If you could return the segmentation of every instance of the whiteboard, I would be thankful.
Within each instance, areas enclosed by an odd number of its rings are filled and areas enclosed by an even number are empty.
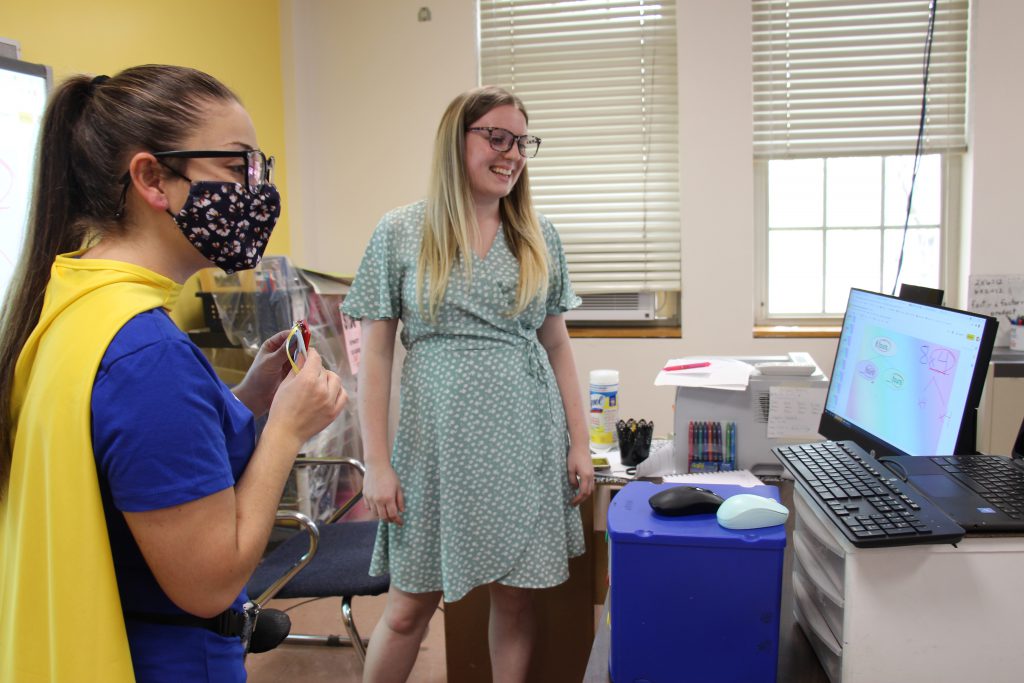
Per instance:
[[[0,302],[5,294],[22,249],[28,219],[35,164],[36,145],[47,97],[48,67],[0,57]]]
[[[991,315],[1000,322],[995,344],[999,346],[1008,346],[1009,325],[1008,318],[1016,318],[1024,314],[1024,275],[971,275],[969,279],[969,294],[968,307],[970,311]]]

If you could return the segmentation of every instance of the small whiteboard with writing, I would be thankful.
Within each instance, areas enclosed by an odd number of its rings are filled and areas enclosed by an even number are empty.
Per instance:
[[[999,346],[1007,346],[1009,342],[1009,319],[1024,315],[1024,275],[971,275],[969,281],[969,293],[968,310],[993,316],[1000,322],[995,344]]]

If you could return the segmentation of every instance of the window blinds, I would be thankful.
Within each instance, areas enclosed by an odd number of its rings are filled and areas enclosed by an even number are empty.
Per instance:
[[[530,132],[543,140],[538,156],[528,162],[536,208],[550,218],[561,235],[577,293],[630,292],[680,289],[680,242],[678,189],[677,76],[675,37],[675,0],[594,0],[551,2],[524,0],[480,0],[480,43],[481,83],[506,86],[522,98],[530,116]]]
[[[777,158],[866,153],[914,153],[921,108],[925,46],[929,16],[929,0],[753,0],[754,139],[755,158]],[[938,0],[928,83],[924,147],[926,151],[963,151],[966,146],[965,132],[968,4],[966,0]]]

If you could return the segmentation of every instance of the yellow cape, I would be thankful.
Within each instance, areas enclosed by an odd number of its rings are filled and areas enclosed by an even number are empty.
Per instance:
[[[57,257],[53,265],[40,319],[17,360],[12,397],[12,414],[16,425],[10,483],[0,507],[0,683],[33,683],[38,681],[117,682],[134,680],[91,442],[91,398],[93,382],[101,360],[113,336],[130,318],[144,311],[173,305],[181,286],[160,275],[127,263],[77,258],[78,252]]]

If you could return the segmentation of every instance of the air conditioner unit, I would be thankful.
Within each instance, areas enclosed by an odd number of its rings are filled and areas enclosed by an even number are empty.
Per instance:
[[[652,292],[634,292],[636,293],[586,294],[581,295],[582,303],[579,307],[563,314],[566,320],[575,321],[650,321],[655,319],[656,309],[656,293]]]

